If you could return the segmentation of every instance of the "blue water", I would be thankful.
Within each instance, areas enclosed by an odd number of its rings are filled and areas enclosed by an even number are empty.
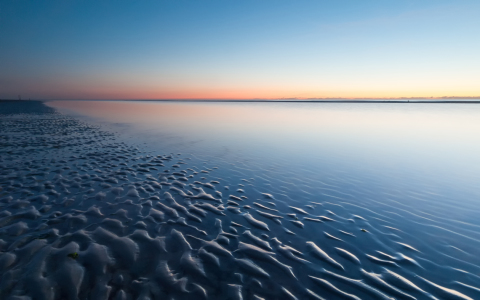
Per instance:
[[[153,155],[170,153],[179,154],[197,169],[218,167],[210,179],[220,178],[231,192],[241,187],[251,204],[264,192],[274,196],[279,212],[294,213],[288,206],[300,207],[312,215],[332,218],[334,222],[314,223],[300,219],[306,226],[302,229],[285,219],[280,227],[273,229],[275,236],[295,247],[311,240],[346,268],[342,276],[368,282],[361,270],[385,275],[385,268],[403,276],[426,292],[417,294],[418,299],[427,297],[467,299],[463,297],[479,298],[480,266],[480,217],[480,104],[300,103],[208,103],[64,101],[46,103],[65,114],[80,118],[116,134],[120,139]],[[345,249],[360,259],[361,267],[348,263],[335,253],[334,247]],[[349,281],[330,275],[328,269],[325,276],[340,289],[356,294]],[[461,296],[445,289],[457,290]],[[388,294],[385,286],[378,288]],[[313,211],[305,205],[314,205]]]

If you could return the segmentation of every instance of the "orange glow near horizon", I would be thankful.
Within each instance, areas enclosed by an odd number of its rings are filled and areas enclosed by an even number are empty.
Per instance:
[[[167,89],[148,86],[140,88],[133,86],[129,86],[113,87],[115,86],[104,87],[74,88],[68,84],[64,84],[62,89],[58,89],[53,92],[45,93],[45,97],[39,99],[52,100],[158,100],[164,99],[173,100],[264,100],[287,99],[385,99],[420,98],[436,99],[447,98],[469,98],[480,99],[480,91],[432,90],[419,90],[407,91],[397,90],[393,91],[383,90],[374,91],[370,90],[348,89],[343,90],[339,88],[328,90],[319,90],[292,88],[287,87],[279,88],[272,87],[262,88],[257,87],[253,88],[246,87],[244,88],[185,88]]]
[[[140,91],[139,92],[129,91],[97,90],[85,93],[72,93],[72,97],[66,97],[62,95],[46,99],[59,100],[59,99],[72,100],[163,100],[161,99],[170,100],[260,100],[293,99],[303,100],[312,99],[403,99],[408,98],[413,99],[417,98],[434,99],[443,99],[447,98],[463,99],[480,99],[480,94],[450,93],[426,92],[409,94],[405,93],[388,93],[380,92],[374,93],[370,92],[358,93],[333,93],[317,93],[287,92],[239,90],[211,91],[196,91],[172,92]]]

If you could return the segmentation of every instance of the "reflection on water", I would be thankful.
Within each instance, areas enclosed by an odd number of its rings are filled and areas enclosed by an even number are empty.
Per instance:
[[[251,184],[243,188],[246,195],[262,192],[273,194],[286,207],[319,203],[324,217],[334,219],[338,222],[325,222],[322,231],[310,230],[296,232],[299,241],[313,241],[318,245],[341,245],[361,259],[363,268],[380,273],[385,266],[410,279],[415,274],[444,286],[456,280],[472,284],[480,277],[480,259],[476,254],[480,246],[480,190],[477,184],[480,179],[480,106],[472,104],[369,104],[315,103],[237,103],[56,101],[47,103],[65,113],[79,115],[117,132],[131,143],[140,145],[154,153],[181,153],[192,159],[191,163],[200,167],[206,163],[219,167],[217,176],[234,185],[248,179]],[[349,237],[341,234],[352,230],[351,222],[374,234],[371,238],[350,242]],[[426,290],[435,286],[418,279],[412,279]],[[349,277],[368,276],[352,269],[348,271]],[[287,232],[277,233],[277,237],[294,240]],[[466,286],[457,284],[456,289],[468,294]],[[330,234],[334,234],[343,241],[335,241]]]
[[[154,150],[173,152],[182,152],[245,162],[247,168],[260,170],[276,167],[297,177],[306,173],[313,180],[322,180],[327,176],[342,174],[363,180],[371,178],[378,182],[376,188],[389,186],[401,189],[417,187],[422,194],[428,189],[433,193],[439,190],[449,194],[448,201],[457,206],[478,207],[479,189],[475,186],[480,178],[480,106],[467,104],[400,104],[284,103],[196,103],[101,101],[59,101],[48,103],[53,107],[93,117],[104,122],[122,124],[121,131],[136,142],[145,143]],[[414,199],[414,204],[421,207],[424,203]],[[449,208],[446,213],[455,214]]]
[[[180,147],[186,151],[215,155],[226,152],[258,160],[289,161],[304,168],[314,169],[324,163],[345,168],[347,172],[353,167],[378,173],[407,173],[412,176],[420,175],[425,177],[432,176],[444,182],[475,182],[480,172],[480,139],[477,134],[480,130],[480,106],[467,104],[385,104],[281,103],[200,103],[89,101],[59,101],[48,103],[54,107],[93,117],[103,121],[126,125],[121,130],[156,147],[177,152]],[[175,148],[168,149],[169,145],[162,137],[167,137],[173,140]],[[194,148],[188,149],[193,144]]]

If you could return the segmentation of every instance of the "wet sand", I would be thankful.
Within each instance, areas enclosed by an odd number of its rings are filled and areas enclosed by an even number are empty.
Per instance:
[[[427,245],[417,238],[415,232],[405,232],[397,228],[395,215],[406,213],[399,209],[361,206],[357,203],[333,196],[305,201],[290,201],[281,190],[259,184],[255,179],[224,176],[230,170],[222,170],[213,162],[197,163],[186,153],[151,153],[119,140],[114,133],[72,117],[61,114],[40,102],[0,102],[0,295],[2,299],[480,299],[480,270],[477,255],[453,246],[449,228],[443,236],[433,236],[439,245]],[[441,220],[424,216],[412,216],[409,222],[417,222],[420,228],[442,227]],[[463,231],[459,239],[479,244],[475,228],[466,237]],[[334,186],[329,194],[337,195]]]

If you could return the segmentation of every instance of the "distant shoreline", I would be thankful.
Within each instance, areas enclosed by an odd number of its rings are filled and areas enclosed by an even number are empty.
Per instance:
[[[201,100],[187,99],[158,99],[154,100],[148,99],[112,99],[106,100],[104,99],[100,100],[90,99],[86,100],[80,99],[71,99],[67,100],[57,99],[33,99],[29,100],[7,99],[0,99],[0,102],[13,101],[21,102],[24,101],[40,101],[44,102],[51,101],[123,101],[132,101],[155,102],[212,102],[216,103],[219,102],[225,103],[229,102],[236,103],[394,103],[433,104],[480,104],[480,99],[472,100],[213,100],[199,99]]]

